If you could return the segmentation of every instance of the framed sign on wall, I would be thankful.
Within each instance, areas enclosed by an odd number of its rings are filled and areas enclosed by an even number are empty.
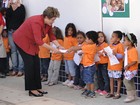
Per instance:
[[[130,13],[129,12],[129,0],[102,0],[102,13],[103,17],[115,17],[124,18],[122,17],[127,18],[128,18]]]

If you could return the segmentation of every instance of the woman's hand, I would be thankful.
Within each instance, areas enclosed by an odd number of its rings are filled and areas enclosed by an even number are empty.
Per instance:
[[[65,48],[64,47],[60,45],[61,46],[56,47],[59,49],[60,49],[64,50]]]
[[[52,51],[52,53],[56,53],[59,54],[62,53],[58,50],[60,49],[57,49],[53,48]]]

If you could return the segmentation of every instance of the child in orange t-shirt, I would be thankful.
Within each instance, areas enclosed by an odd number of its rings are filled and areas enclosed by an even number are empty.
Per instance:
[[[79,53],[83,50],[80,50],[76,52],[74,56],[74,60],[77,66],[76,70],[76,74],[74,80],[74,84],[73,82],[74,86],[74,89],[78,90],[76,89],[81,89],[85,87],[85,84],[83,80],[82,79],[82,75],[81,74],[83,70],[83,65],[81,61],[82,55],[79,55]],[[77,46],[83,46],[85,43],[86,37],[84,32],[80,31],[78,31],[76,36],[78,44]],[[78,62],[76,62],[76,59],[78,59],[77,56],[78,54],[79,60]]]
[[[63,60],[63,55],[62,54],[58,54],[52,53],[51,60],[49,65],[48,74],[48,82],[47,80],[46,85],[53,86],[51,85],[56,85],[58,82],[59,72],[61,64],[62,58]],[[54,34],[55,35],[58,42],[62,47],[63,45],[63,36],[61,30],[57,27],[55,27],[53,28]]]
[[[6,75],[9,75],[9,71],[10,67],[9,63],[10,53],[10,48],[8,38],[7,30],[5,28],[2,33],[2,36],[5,49],[7,54],[7,58],[5,59],[7,59],[6,66],[7,64],[6,71]]]
[[[109,59],[108,66],[108,73],[110,80],[110,91],[111,89],[110,93],[106,96],[106,98],[110,98],[113,97],[113,99],[119,99],[121,97],[120,92],[122,81],[121,79],[122,75],[123,64],[124,50],[123,44],[120,43],[120,41],[122,38],[122,32],[120,31],[114,31],[111,38],[111,42],[110,47],[112,50],[113,55],[115,55],[119,62],[118,64],[112,64],[111,66],[111,62]],[[114,79],[117,79],[117,90],[116,95],[114,95]]]
[[[39,46],[39,51],[40,65],[41,76],[41,80],[42,82],[47,81],[48,73],[48,69],[50,61],[50,50],[49,50],[44,47]],[[44,39],[43,37],[43,42],[48,43],[46,44],[50,44],[50,41],[47,33]]]
[[[74,54],[74,52],[70,52],[72,53],[65,53],[64,55],[65,67],[65,71],[68,76],[68,78],[64,83],[63,81],[63,85],[65,85],[71,87],[73,86],[75,74],[76,69],[76,65],[73,60]],[[68,23],[65,29],[65,35],[66,35],[64,39],[64,47],[66,50],[72,47],[77,45],[76,32],[76,28],[74,24],[73,23],[69,23],[69,25]]]
[[[103,49],[109,45],[106,43],[106,37],[104,33],[100,31],[98,33],[97,51],[98,51],[97,53],[100,59],[97,63],[97,75],[98,79],[97,77],[98,81],[98,85],[99,87],[97,91],[100,95],[106,95],[109,91],[109,80],[107,67],[108,65],[108,57],[103,53]]]
[[[125,76],[123,81],[127,91],[127,98],[123,101],[126,102],[130,102],[135,100],[136,93],[136,89],[134,81],[134,76],[136,76],[138,68],[138,52],[136,48],[135,48],[137,45],[137,40],[135,35],[131,33],[132,34],[128,34],[125,36],[124,45],[126,46],[125,53],[124,67],[125,73],[124,71],[124,76]]]

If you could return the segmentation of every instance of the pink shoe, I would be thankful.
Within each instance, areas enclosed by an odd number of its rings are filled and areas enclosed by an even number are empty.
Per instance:
[[[98,90],[95,90],[95,94],[96,93],[100,94],[102,92],[99,88]]]
[[[105,90],[99,93],[99,94],[103,96],[103,95],[107,95],[108,94]]]

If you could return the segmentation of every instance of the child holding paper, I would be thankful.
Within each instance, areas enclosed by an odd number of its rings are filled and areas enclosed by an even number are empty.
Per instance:
[[[72,53],[64,53],[65,68],[65,71],[68,76],[68,78],[64,83],[63,81],[63,85],[70,86],[68,87],[73,87],[74,80],[76,68],[76,65],[73,60],[74,54],[74,52],[70,52]],[[69,23],[69,25],[68,23],[65,29],[65,34],[64,43],[64,47],[66,50],[72,47],[77,45],[76,32],[76,28],[74,24],[73,23]]]
[[[112,50],[113,57],[114,55],[118,60],[119,62],[117,64],[113,64],[112,66],[111,61],[113,59],[109,59],[108,66],[108,73],[110,80],[110,91],[111,89],[110,93],[106,96],[106,98],[110,98],[113,97],[113,99],[119,99],[121,97],[120,92],[122,82],[121,78],[122,74],[123,64],[124,48],[122,44],[121,45],[120,41],[122,38],[122,32],[120,31],[114,31],[111,38],[111,42],[110,47]],[[114,79],[117,79],[117,90],[116,95],[114,95]]]
[[[50,86],[54,85],[58,83],[59,72],[61,64],[62,58],[62,54],[58,54],[52,53],[51,59],[48,70],[48,81],[45,83]],[[55,27],[53,28],[54,34],[55,35],[58,42],[62,47],[63,45],[63,36],[61,30],[57,27]]]
[[[104,33],[100,31],[98,33],[97,49],[98,52],[97,53],[100,59],[99,63],[98,61],[97,64],[97,69],[98,67],[97,73],[98,81],[99,85],[98,83],[99,89],[96,91],[101,95],[106,95],[109,91],[109,80],[107,68],[108,64],[108,57],[103,53],[103,49],[109,45],[106,43],[106,37]]]
[[[80,89],[84,88],[85,84],[83,80],[82,79],[81,72],[82,74],[83,66],[81,60],[82,59],[82,55],[80,55],[78,54],[82,51],[80,50],[76,52],[74,56],[74,63],[75,61],[77,66],[76,73],[74,80],[74,84],[73,82],[74,86],[74,89],[78,90],[76,89]],[[85,43],[86,36],[85,36],[84,32],[80,31],[78,31],[77,34],[76,39],[77,37],[78,45],[79,46],[83,46]],[[76,62],[75,60],[78,60],[76,59],[80,60]],[[78,58],[76,58],[78,55],[79,59]]]
[[[124,78],[123,82],[126,88],[127,92],[127,98],[123,101],[126,102],[130,102],[135,100],[136,92],[136,88],[134,82],[134,77],[137,73],[138,67],[138,52],[136,48],[135,48],[137,45],[137,40],[135,35],[131,33],[132,34],[128,34],[125,36],[124,45],[126,46],[125,53],[124,67],[125,71],[124,74],[125,78]]]

